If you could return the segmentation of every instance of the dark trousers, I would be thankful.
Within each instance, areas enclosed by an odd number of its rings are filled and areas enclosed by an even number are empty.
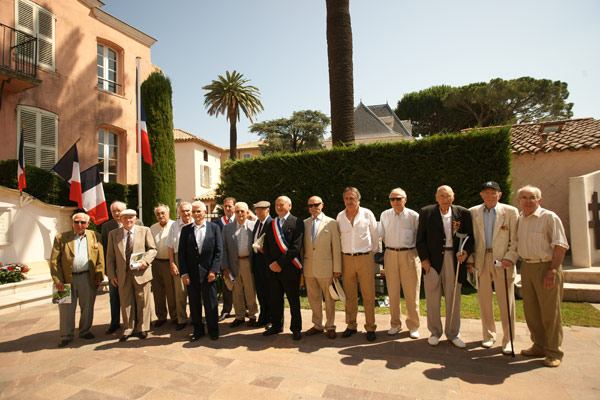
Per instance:
[[[270,273],[270,291],[271,307],[272,323],[274,328],[282,328],[284,319],[284,292],[288,300],[290,306],[291,320],[290,330],[293,332],[297,332],[301,331],[302,323],[300,308],[299,291],[299,279],[283,280],[278,273]]]
[[[202,321],[202,305],[203,303],[208,331],[211,336],[218,336],[219,332],[218,325],[218,306],[217,293],[215,281],[209,283],[206,278],[201,284],[197,279],[191,279],[190,285],[187,286],[189,300],[190,312],[194,329],[194,334],[204,335],[204,329]]]
[[[233,301],[233,294],[231,290],[230,291],[224,283],[223,285],[223,305],[221,313],[224,313],[231,314]]]
[[[111,316],[110,327],[116,327],[120,325],[121,307],[118,287],[113,286],[112,283],[109,283],[109,287],[110,309]]]
[[[263,264],[257,264],[256,261],[253,265],[253,272],[256,292],[260,308],[260,313],[257,321],[267,323],[272,322],[269,289],[270,284],[265,265]],[[263,256],[261,255],[255,255],[254,258]]]

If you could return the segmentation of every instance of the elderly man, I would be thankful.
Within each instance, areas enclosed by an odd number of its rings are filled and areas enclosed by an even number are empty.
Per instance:
[[[563,288],[563,281],[562,262],[569,247],[562,223],[555,213],[541,207],[542,194],[539,188],[531,186],[525,186],[518,190],[518,201],[522,209],[518,222],[518,238],[517,251],[522,260],[521,267],[521,274],[523,305],[526,320],[533,345],[529,348],[521,351],[521,355],[535,357],[545,357],[543,364],[548,367],[556,367],[560,365],[564,354],[560,348],[563,336],[562,325],[561,307]]]
[[[218,322],[218,304],[215,280],[220,267],[222,255],[222,245],[221,230],[216,223],[206,222],[206,205],[200,201],[193,201],[192,206],[192,215],[194,223],[184,226],[181,230],[178,251],[179,266],[182,279],[188,290],[190,305],[190,312],[194,329],[190,341],[195,341],[201,338],[205,333],[202,318],[202,303],[204,306],[206,317],[206,323],[211,340],[217,340],[219,335]]]
[[[136,225],[137,217],[136,210],[126,209],[120,215],[121,227],[110,232],[108,240],[108,245],[106,261],[107,267],[107,274],[113,286],[118,287],[124,325],[124,332],[118,341],[125,341],[135,333],[141,339],[145,339],[150,328],[151,311],[150,284],[152,277],[152,271],[150,267],[156,255],[156,249],[150,228]]]
[[[299,292],[299,285],[302,266],[300,256],[304,232],[304,222],[291,214],[292,203],[290,198],[286,196],[279,196],[275,203],[276,212],[278,216],[266,229],[263,250],[266,262],[269,267],[271,308],[272,312],[272,326],[263,333],[266,337],[282,332],[284,305],[284,292],[289,302],[291,317],[290,329],[294,340],[300,340],[302,324],[300,309]]]
[[[236,203],[236,199],[232,197],[228,197],[223,200],[222,208],[224,212],[224,216],[223,216],[216,221],[216,224],[221,228],[221,233],[226,225],[234,221],[234,208]],[[232,308],[233,300],[233,295],[231,290],[223,283],[223,304],[221,313],[219,317],[219,321],[222,321],[230,316]]]
[[[420,209],[416,244],[422,267],[425,271],[424,283],[426,296],[428,329],[431,334],[427,342],[432,346],[437,346],[442,333],[458,348],[466,348],[465,344],[460,337],[460,304],[462,283],[466,283],[466,274],[467,268],[461,264],[461,268],[457,272],[457,260],[462,263],[472,251],[474,245],[471,214],[466,208],[452,204],[454,200],[454,193],[451,187],[444,185],[438,188],[436,194],[437,204],[427,206]],[[440,315],[442,288],[444,294],[446,311],[445,328],[443,329]],[[463,251],[459,254],[460,236],[469,236]]]
[[[59,234],[55,237],[50,259],[50,274],[58,291],[63,291],[65,283],[71,284],[71,304],[59,304],[59,317],[60,341],[57,347],[63,347],[73,340],[74,334],[75,314],[78,300],[80,305],[79,338],[91,339],[95,337],[90,330],[92,325],[94,306],[98,285],[104,278],[104,261],[103,248],[99,242],[99,237],[95,232],[86,229],[89,224],[89,215],[82,213],[76,213],[72,218],[72,230]]]
[[[391,191],[389,198],[392,208],[385,211],[381,214],[378,233],[385,244],[384,267],[390,307],[390,328],[387,333],[391,335],[397,334],[402,328],[400,298],[401,288],[404,293],[407,312],[406,325],[409,330],[410,338],[415,339],[419,338],[419,303],[421,272],[421,265],[416,249],[416,235],[418,227],[419,216],[417,212],[406,207],[407,196],[404,190],[400,188],[396,188]]]
[[[357,281],[360,282],[361,293],[363,300],[366,322],[365,327],[367,341],[374,341],[376,337],[376,328],[374,312],[375,302],[375,277],[374,254],[379,248],[379,236],[377,230],[377,224],[374,214],[368,209],[360,207],[360,192],[355,187],[347,187],[342,194],[346,208],[337,215],[337,221],[340,234],[342,257],[342,276],[346,298],[346,318],[347,328],[342,334],[342,339],[354,335],[357,331],[358,294]]]
[[[467,266],[471,273],[475,267],[478,277],[478,296],[482,327],[482,347],[489,348],[496,342],[496,333],[493,308],[493,292],[492,283],[495,290],[499,308],[503,332],[502,343],[502,352],[507,355],[512,354],[513,349],[510,341],[510,331],[514,332],[515,316],[514,282],[516,271],[515,265],[518,258],[517,251],[517,228],[518,212],[515,207],[499,203],[502,193],[498,183],[491,181],[483,183],[480,193],[484,203],[480,205],[470,208],[472,218],[475,243],[474,253],[468,259]]]
[[[334,339],[336,334],[334,322],[335,316],[335,301],[329,293],[329,286],[333,283],[333,279],[340,278],[342,270],[340,242],[338,226],[335,220],[327,216],[322,212],[324,204],[321,198],[313,195],[308,201],[308,207],[311,217],[304,220],[304,241],[302,249],[303,268],[308,298],[312,313],[313,326],[304,334],[308,336],[327,331],[327,338]],[[324,297],[326,308],[326,322],[323,326],[323,308],[322,301]]]
[[[188,324],[188,317],[186,309],[187,305],[187,291],[185,285],[182,281],[178,265],[178,248],[181,229],[192,222],[191,213],[191,204],[188,202],[180,202],[177,211],[180,218],[171,225],[166,244],[169,251],[169,257],[170,269],[173,279],[175,295],[177,321],[176,330],[181,330]]]
[[[261,326],[270,327],[271,319],[269,288],[269,283],[268,268],[263,253],[259,249],[253,247],[252,256],[252,270],[254,278],[256,292],[260,308],[260,313],[255,326]],[[257,242],[262,237],[272,220],[270,213],[270,203],[267,201],[260,201],[254,205],[257,220],[253,230],[253,242]]]
[[[168,235],[171,227],[175,222],[169,218],[170,210],[168,206],[160,203],[153,211],[158,221],[150,227],[156,246],[157,254],[152,264],[152,291],[154,299],[157,320],[153,325],[157,328],[165,324],[167,319],[167,304],[168,306],[168,314],[173,321],[177,322],[174,284],[169,261],[169,249],[167,245]]]
[[[249,320],[247,326],[254,326],[256,323],[256,316],[258,309],[256,302],[256,295],[254,283],[254,278],[252,274],[252,261],[250,257],[252,253],[252,233],[255,223],[247,219],[248,213],[248,205],[244,202],[237,202],[234,209],[235,215],[235,221],[225,226],[223,230],[223,256],[221,267],[224,277],[233,277],[233,304],[236,316],[230,327],[234,328],[242,324],[245,320],[246,304],[248,308],[248,314]]]

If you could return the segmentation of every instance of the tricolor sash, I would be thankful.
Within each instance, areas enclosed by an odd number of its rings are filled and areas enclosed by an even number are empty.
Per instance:
[[[227,225],[229,222],[229,220],[224,216],[220,218],[220,221],[223,226]]]
[[[279,217],[272,220],[272,224],[275,238],[277,244],[281,252],[285,254],[288,250],[288,245],[286,241],[279,223]],[[293,264],[299,269],[303,268],[299,257],[295,257],[292,261],[292,265]]]

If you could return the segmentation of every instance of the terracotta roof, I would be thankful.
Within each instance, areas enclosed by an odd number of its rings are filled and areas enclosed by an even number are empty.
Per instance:
[[[176,143],[187,142],[195,142],[201,144],[202,146],[209,147],[220,152],[224,152],[226,150],[206,140],[187,132],[180,129],[174,129],[173,132],[174,136],[174,140]]]
[[[207,191],[194,198],[194,200],[201,200],[199,201],[208,200],[215,200],[216,198],[216,189],[211,189]]]
[[[511,142],[512,152],[516,154],[524,154],[529,153],[534,154],[539,152],[562,151],[567,150],[576,151],[583,148],[588,149],[600,148],[600,120],[595,120],[591,118],[550,121],[513,125],[511,129]]]
[[[238,150],[243,149],[251,149],[255,148],[258,149],[259,147],[259,145],[263,145],[265,142],[265,140],[260,140],[258,141],[250,142],[242,144],[238,144],[237,147]],[[226,147],[225,150],[228,151],[229,151],[229,147]]]

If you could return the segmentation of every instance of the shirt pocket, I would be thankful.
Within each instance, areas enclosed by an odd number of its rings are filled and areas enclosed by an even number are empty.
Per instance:
[[[413,243],[415,240],[416,231],[415,228],[409,227],[405,228],[401,228],[401,236],[402,242],[407,243]]]

